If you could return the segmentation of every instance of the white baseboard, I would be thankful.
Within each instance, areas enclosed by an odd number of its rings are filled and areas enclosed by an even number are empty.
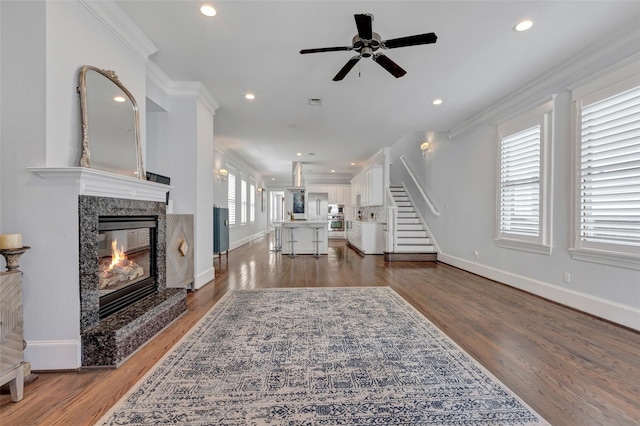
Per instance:
[[[438,253],[438,260],[447,264],[522,290],[587,313],[636,330],[640,331],[640,310],[627,305],[621,304],[597,297],[536,280],[516,274],[497,269],[456,257]]]
[[[215,271],[213,267],[199,274],[194,277],[194,281],[193,290],[196,290],[200,288],[210,282],[215,278]]]
[[[265,230],[255,234],[254,234],[236,241],[231,242],[229,250],[233,250],[239,247],[249,243],[265,235],[269,231]]]
[[[25,361],[30,362],[32,370],[36,371],[57,370],[74,370],[81,367],[80,348],[80,341],[68,340],[59,340],[57,341],[28,341],[24,354]]]

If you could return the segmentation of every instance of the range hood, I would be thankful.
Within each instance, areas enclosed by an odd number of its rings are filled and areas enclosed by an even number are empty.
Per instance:
[[[286,189],[293,190],[301,190],[305,188],[304,178],[302,172],[302,162],[298,161],[297,162],[293,162],[292,167],[292,185]]]

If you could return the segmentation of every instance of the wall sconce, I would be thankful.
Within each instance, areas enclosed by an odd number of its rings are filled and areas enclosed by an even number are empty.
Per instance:
[[[431,155],[431,147],[429,142],[424,142],[420,145],[420,149],[422,153],[422,157],[425,158],[430,157]]]
[[[217,176],[217,180],[220,182],[224,182],[227,180],[228,172],[226,169],[222,168],[218,170]]]

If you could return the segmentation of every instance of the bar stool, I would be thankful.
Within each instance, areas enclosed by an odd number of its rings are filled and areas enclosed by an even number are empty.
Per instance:
[[[319,252],[319,246],[322,241],[321,239],[320,241],[319,231],[325,227],[326,226],[314,226],[313,228],[315,231],[315,239],[312,241],[315,245],[315,253],[312,255],[317,258],[322,256]]]
[[[282,227],[277,225],[275,225],[274,230],[274,245],[272,250],[270,251],[276,252],[280,252],[282,249]]]
[[[294,243],[298,241],[294,240],[294,229],[292,226],[290,229],[290,239],[288,242],[290,243],[291,251],[289,255],[288,256],[292,258],[298,256],[295,252],[294,247]]]

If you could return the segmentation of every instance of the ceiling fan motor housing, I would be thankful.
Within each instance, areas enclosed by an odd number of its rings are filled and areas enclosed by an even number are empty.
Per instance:
[[[352,42],[353,50],[359,52],[362,56],[366,58],[372,56],[373,53],[381,47],[381,37],[378,33],[372,32],[372,39],[369,40],[360,38],[358,34],[353,37]]]

